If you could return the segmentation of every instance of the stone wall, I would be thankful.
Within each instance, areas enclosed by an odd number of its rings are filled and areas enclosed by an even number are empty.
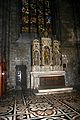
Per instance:
[[[31,64],[31,45],[26,43],[15,43],[11,45],[10,54],[10,79],[9,77],[12,86],[15,87],[16,83],[16,68],[15,70],[16,65],[23,65],[21,64],[26,65],[27,69],[26,72],[27,76],[27,80],[26,83],[27,81],[27,86],[25,87],[30,88],[30,78]]]
[[[68,62],[67,63],[67,67],[65,71],[66,71],[66,85],[69,86],[74,86],[77,78],[78,73],[77,70],[77,62],[76,58],[77,60],[76,55],[76,50],[74,46],[73,47],[71,46],[67,47],[69,46],[65,47],[62,48],[62,53],[65,55],[66,54]]]

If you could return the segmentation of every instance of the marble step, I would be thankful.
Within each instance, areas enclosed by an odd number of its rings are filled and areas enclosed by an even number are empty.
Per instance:
[[[38,90],[38,94],[37,92],[36,95],[40,95],[49,94],[59,93],[72,92],[73,90],[73,88],[71,87],[65,87],[67,88],[63,88],[51,89],[46,89]]]

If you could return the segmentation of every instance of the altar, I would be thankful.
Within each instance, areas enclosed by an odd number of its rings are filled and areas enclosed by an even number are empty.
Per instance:
[[[65,87],[66,74],[67,62],[68,62],[67,60],[67,56],[63,54],[62,53],[60,46],[60,41],[56,40],[57,39],[52,39],[46,34],[45,33],[44,38],[43,36],[40,40],[38,39],[34,39],[32,43],[32,62],[31,79],[31,88],[34,89],[42,89],[53,88],[57,87],[55,88]]]
[[[38,71],[34,72],[31,72],[31,88],[35,89],[39,89],[48,88],[53,86],[53,88],[57,87],[61,87],[61,86],[65,87],[65,71],[44,71],[36,72]]]

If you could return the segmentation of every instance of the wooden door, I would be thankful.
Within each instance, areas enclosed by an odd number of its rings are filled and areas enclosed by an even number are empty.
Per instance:
[[[6,83],[6,68],[5,63],[0,63],[0,96],[1,96],[5,93]]]
[[[0,97],[2,94],[2,64],[0,64]]]

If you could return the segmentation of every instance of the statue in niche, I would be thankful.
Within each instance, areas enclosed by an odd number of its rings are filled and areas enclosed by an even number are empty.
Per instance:
[[[46,29],[43,34],[45,38],[48,38],[49,34],[48,36],[48,31]]]
[[[34,65],[39,65],[39,53],[40,52],[36,51],[34,53]]]
[[[58,52],[55,52],[55,64],[60,66],[61,64],[61,54],[58,50]]]
[[[44,49],[44,63],[47,65],[49,65],[50,61],[50,50],[48,46],[45,46]]]
[[[59,41],[55,40],[53,42],[53,51],[54,55],[53,58],[54,56],[53,60],[55,61],[55,65],[59,65],[60,67],[61,63],[61,57],[60,46],[59,48],[60,44]]]
[[[70,37],[68,39],[69,41],[74,43],[75,41],[75,34],[73,30],[74,29],[71,29],[68,36]]]

